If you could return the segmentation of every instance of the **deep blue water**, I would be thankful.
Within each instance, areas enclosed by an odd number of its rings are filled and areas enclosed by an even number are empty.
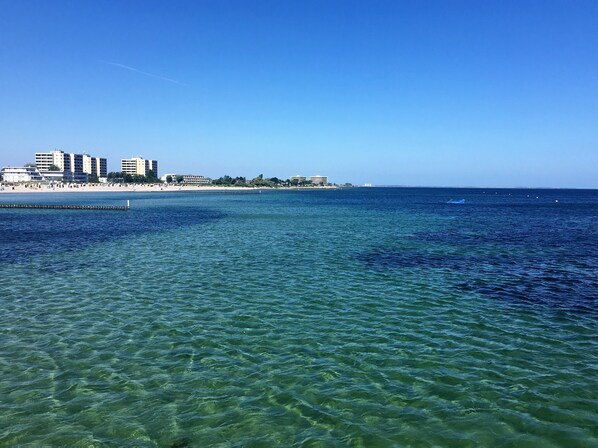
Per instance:
[[[117,204],[132,200],[130,212],[0,209],[0,445],[177,446],[598,446],[598,190],[565,190],[360,188],[336,190],[204,193],[66,194],[1,194],[1,202]],[[463,199],[465,205],[447,204],[448,199]]]

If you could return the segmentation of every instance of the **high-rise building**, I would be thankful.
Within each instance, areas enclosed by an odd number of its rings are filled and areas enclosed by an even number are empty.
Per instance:
[[[135,175],[147,176],[149,174],[149,170],[153,172],[154,176],[158,177],[158,162],[155,160],[147,160],[140,157],[134,157],[130,159],[121,159],[121,171],[126,174]]]
[[[58,171],[71,171],[71,160],[70,155],[58,150],[56,150],[49,152],[45,152],[35,153],[35,159],[36,167],[41,171],[49,171],[50,167],[54,166],[58,168],[57,172]]]
[[[57,167],[58,171],[69,172],[79,175],[84,173],[99,177],[107,177],[107,158],[92,157],[87,154],[64,153],[64,151],[54,150],[54,151],[35,154],[35,158],[36,166],[39,171],[50,171],[51,166]],[[76,178],[83,178],[81,175]]]
[[[146,163],[146,172],[151,170],[156,178],[157,176],[158,178],[158,162],[155,160],[147,160]]]
[[[83,169],[83,154],[78,154],[70,153],[65,155],[70,159],[70,169],[65,169],[65,171],[70,171],[74,173],[81,173],[85,172]]]
[[[107,176],[107,159],[105,158],[96,158],[98,165],[98,170],[99,174],[98,177],[102,178],[106,178]]]
[[[83,154],[83,172],[93,175],[99,178],[103,178],[107,177],[107,161],[105,158],[93,157],[87,154]]]

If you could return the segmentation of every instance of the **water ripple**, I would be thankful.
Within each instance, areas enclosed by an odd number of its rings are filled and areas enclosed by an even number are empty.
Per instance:
[[[373,209],[358,193],[338,192],[323,196],[277,193],[238,197],[175,196],[168,206],[158,200],[146,206],[159,215],[172,212],[181,218],[188,209],[219,218],[144,232],[140,227],[123,236],[57,251],[42,251],[13,262],[2,262],[0,290],[0,403],[0,445],[188,447],[193,446],[454,446],[592,446],[598,444],[598,355],[594,255],[582,248],[577,256],[560,257],[574,246],[554,248],[533,245],[470,240],[466,249],[445,240],[429,244],[421,239],[422,228],[443,228],[448,211],[426,210],[422,200],[402,214],[397,211],[399,199],[378,199]]]

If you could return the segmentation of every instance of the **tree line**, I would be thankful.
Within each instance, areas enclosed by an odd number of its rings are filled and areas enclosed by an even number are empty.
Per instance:
[[[212,184],[222,186],[251,187],[269,187],[292,186],[307,186],[312,184],[310,179],[303,182],[299,182],[295,179],[292,180],[288,179],[281,179],[276,177],[266,178],[261,174],[256,177],[249,180],[242,176],[234,177],[227,175],[221,177],[217,179],[212,180]]]
[[[152,170],[149,170],[145,176],[141,175],[133,175],[123,172],[110,172],[107,176],[108,182],[117,183],[156,183],[161,182]]]
[[[225,175],[211,181],[211,184],[219,186],[250,187],[278,187],[301,186],[311,186],[313,181],[307,180],[300,182],[296,179],[283,179],[276,177],[266,178],[261,174],[250,180],[243,176],[233,177],[229,175]],[[107,174],[108,182],[117,183],[157,183],[162,181],[156,177],[153,171],[149,170],[146,176],[138,175],[133,175],[122,172],[111,172]],[[183,183],[184,179],[182,175],[177,175],[173,176],[169,175],[165,179],[167,183]]]

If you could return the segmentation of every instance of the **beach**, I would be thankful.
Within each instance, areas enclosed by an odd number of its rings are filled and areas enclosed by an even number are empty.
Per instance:
[[[50,187],[46,185],[30,185],[21,184],[13,186],[4,186],[4,190],[0,189],[0,194],[15,193],[83,193],[87,192],[94,193],[124,193],[133,192],[140,193],[145,192],[149,193],[164,192],[213,192],[234,191],[241,192],[245,191],[272,190],[274,188],[260,187],[236,187],[209,185],[187,185],[179,186],[159,184],[110,184],[102,185],[74,184],[57,187]],[[334,186],[319,186],[317,187],[282,187],[277,189],[293,190],[304,189],[314,190],[317,189],[334,189]]]

